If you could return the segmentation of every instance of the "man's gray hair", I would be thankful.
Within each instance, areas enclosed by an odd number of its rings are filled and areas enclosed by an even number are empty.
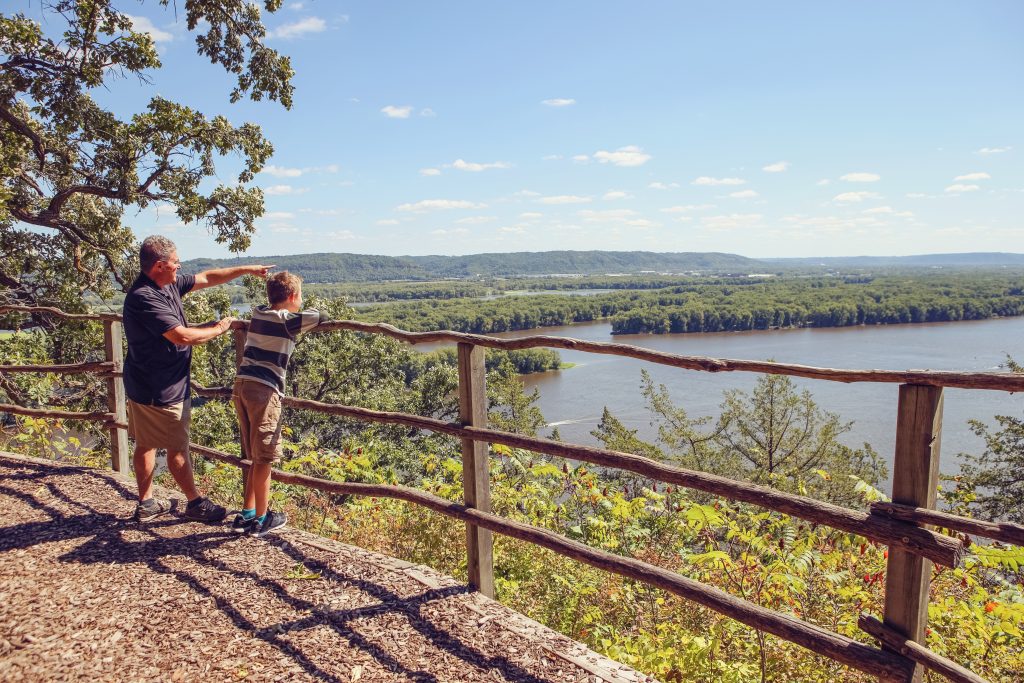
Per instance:
[[[140,249],[140,268],[143,273],[148,273],[158,261],[164,261],[169,260],[176,250],[176,245],[169,239],[160,235],[151,235],[142,242]]]

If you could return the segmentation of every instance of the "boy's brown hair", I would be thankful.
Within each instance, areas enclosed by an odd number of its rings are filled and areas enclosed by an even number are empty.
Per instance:
[[[301,277],[286,271],[281,271],[268,278],[266,282],[266,287],[269,303],[273,306],[284,302],[290,297],[299,291],[302,283]]]

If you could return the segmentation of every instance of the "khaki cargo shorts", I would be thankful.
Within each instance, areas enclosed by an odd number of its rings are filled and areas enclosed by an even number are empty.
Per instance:
[[[281,395],[273,388],[261,382],[243,379],[236,379],[233,388],[232,399],[237,413],[243,450],[249,459],[258,464],[272,464],[280,461],[282,453],[281,440],[281,424],[282,408]]]
[[[136,446],[148,449],[159,448],[167,449],[171,453],[189,453],[189,430],[191,418],[191,400],[188,398],[183,401],[169,406],[160,406],[140,404],[130,400],[126,401],[129,427],[128,434],[135,441]]]

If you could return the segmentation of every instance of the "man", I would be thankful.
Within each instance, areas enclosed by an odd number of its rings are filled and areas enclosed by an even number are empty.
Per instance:
[[[191,410],[190,385],[191,347],[208,342],[230,329],[233,319],[227,318],[193,327],[185,320],[181,297],[190,292],[222,284],[246,274],[266,278],[270,266],[252,265],[210,270],[194,275],[179,275],[180,263],[174,242],[155,234],[143,241],[140,251],[140,275],[131,286],[124,303],[123,320],[128,346],[124,375],[130,435],[136,442],[133,460],[139,495],[135,516],[138,521],[149,520],[170,510],[169,501],[153,498],[152,483],[157,448],[167,449],[167,468],[188,500],[184,515],[187,519],[218,524],[226,515],[225,508],[211,502],[196,489],[188,451]]]

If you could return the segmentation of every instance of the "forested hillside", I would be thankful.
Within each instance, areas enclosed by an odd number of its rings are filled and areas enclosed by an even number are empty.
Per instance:
[[[610,318],[614,334],[736,331],[785,327],[837,327],[859,325],[969,320],[1024,314],[1024,275],[1007,273],[936,273],[926,272],[878,277],[792,277],[764,280],[744,278],[706,279],[654,290],[628,290],[585,296],[558,294],[498,298],[489,300],[457,299],[393,303],[359,309],[358,317],[417,331],[443,329],[482,333],[530,329]]]
[[[585,251],[541,252],[495,253],[458,256],[408,256],[396,257],[339,253],[327,253],[222,259],[194,259],[183,263],[184,272],[198,272],[207,269],[247,263],[270,263],[299,274],[310,283],[361,282],[392,280],[421,280],[455,278],[528,276],[558,274],[578,275],[620,273],[638,273],[642,271],[673,272],[731,272],[744,273],[765,268],[764,263],[734,254],[689,252],[679,253]]]

